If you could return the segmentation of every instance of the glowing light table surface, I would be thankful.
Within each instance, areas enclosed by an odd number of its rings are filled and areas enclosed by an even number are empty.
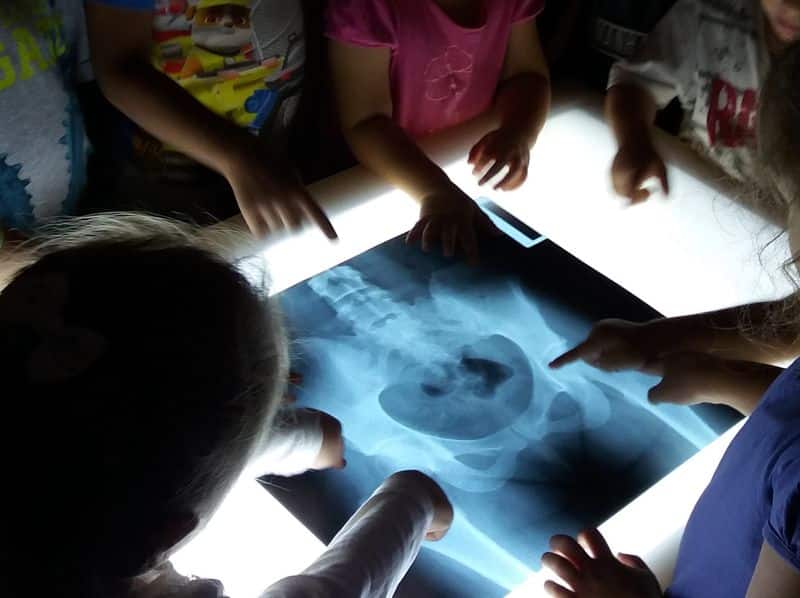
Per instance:
[[[509,194],[478,188],[465,159],[471,143],[492,125],[480,120],[424,144],[431,155],[468,194],[488,197],[522,221],[668,317],[783,296],[792,289],[779,268],[789,255],[785,238],[777,238],[780,231],[730,199],[730,190],[708,178],[714,175],[675,140],[662,135],[657,139],[669,163],[672,191],[670,198],[656,197],[641,205],[627,207],[610,189],[608,172],[615,144],[601,119],[601,97],[592,94],[572,93],[555,99],[553,111],[532,155],[529,179],[521,189]],[[294,573],[315,558],[324,547],[255,482],[243,481],[232,493],[209,529],[174,558],[179,571],[222,578],[232,598],[255,596],[259,590],[280,577]],[[342,239],[332,246],[315,229],[262,245],[243,243],[230,249],[237,255],[259,255],[269,264],[275,293],[343,262],[407,230],[416,221],[416,203],[359,167],[314,184],[310,189],[329,214]],[[668,581],[675,549],[690,509],[705,485],[734,432],[729,432],[644,494],[604,525],[612,545],[654,561],[662,579]],[[513,595],[539,596],[539,579],[534,579]]]

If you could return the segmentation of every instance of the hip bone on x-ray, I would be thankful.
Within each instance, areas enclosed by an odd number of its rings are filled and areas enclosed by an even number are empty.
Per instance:
[[[733,420],[727,412],[666,406],[652,407],[645,398],[655,379],[636,373],[607,374],[580,363],[554,372],[547,367],[549,361],[585,337],[595,319],[612,316],[642,320],[656,315],[653,310],[547,241],[526,250],[505,239],[485,251],[481,267],[425,254],[395,239],[282,293],[281,300],[292,337],[293,368],[304,376],[297,393],[299,405],[325,410],[342,421],[346,441],[348,466],[344,471],[312,473],[295,480],[276,481],[273,492],[317,533],[327,540],[387,474],[404,469],[420,469],[438,480],[455,505],[456,519],[450,534],[441,542],[427,545],[400,591],[400,596],[503,596],[535,570],[550,535],[600,523],[717,436]]]

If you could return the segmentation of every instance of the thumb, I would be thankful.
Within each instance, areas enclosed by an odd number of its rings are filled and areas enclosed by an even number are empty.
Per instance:
[[[675,402],[672,400],[670,385],[669,381],[665,378],[660,382],[648,391],[648,401],[653,404],[668,403]]]

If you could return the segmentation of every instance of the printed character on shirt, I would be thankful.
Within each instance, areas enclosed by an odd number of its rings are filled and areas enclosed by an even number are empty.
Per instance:
[[[269,1],[254,3],[250,0],[158,0],[155,5],[153,28],[154,43],[152,57],[153,65],[173,79],[207,108],[254,133],[264,131],[281,136],[294,114],[301,87],[305,53],[302,11],[298,3]],[[138,153],[159,156],[162,150],[168,150],[146,133],[139,131],[133,142]],[[174,154],[161,156],[164,162],[174,162],[178,159]]]

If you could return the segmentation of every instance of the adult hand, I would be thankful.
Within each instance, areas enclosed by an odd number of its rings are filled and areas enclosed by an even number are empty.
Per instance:
[[[550,581],[546,582],[545,591],[554,598],[663,598],[663,594],[654,574],[639,557],[625,554],[614,555],[602,535],[596,529],[580,533],[578,541],[568,536],[556,535],[550,540],[551,551],[543,555],[542,564],[561,578],[569,587]]]
[[[504,167],[508,166],[508,173],[494,186],[494,190],[501,189],[507,191],[515,189],[522,185],[527,177],[531,150],[528,140],[508,127],[497,129],[488,133],[474,145],[469,154],[468,161],[473,167],[473,174],[480,177],[479,185],[484,185],[498,174]]]

